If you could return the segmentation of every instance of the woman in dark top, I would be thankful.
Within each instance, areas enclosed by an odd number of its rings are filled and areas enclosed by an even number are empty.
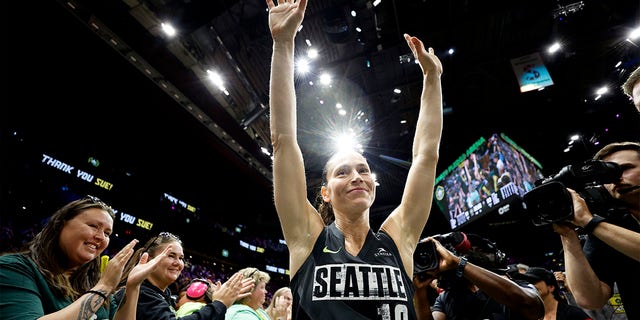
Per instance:
[[[184,268],[184,257],[181,239],[176,236],[167,232],[162,232],[157,236],[152,238],[141,248],[137,250],[125,268],[125,276],[131,267],[135,265],[139,257],[146,253],[151,257],[163,251],[170,245],[171,249],[158,266],[142,284],[137,309],[137,319],[156,320],[176,319],[175,309],[175,303],[171,297],[170,285],[177,280]],[[247,296],[254,285],[252,279],[243,279],[242,275],[236,273],[213,294],[211,301],[200,309],[180,319],[188,320],[193,319],[223,319],[227,309],[237,298]],[[121,299],[124,292],[117,291],[117,298]]]
[[[0,256],[0,316],[4,319],[36,319],[46,315],[48,319],[131,319],[135,317],[138,295],[142,281],[149,275],[168,251],[158,251],[158,258],[148,261],[148,255],[143,256],[133,264],[127,278],[122,278],[123,268],[133,253],[133,248],[139,241],[133,240],[112,258],[101,273],[101,254],[109,244],[115,216],[110,206],[93,196],[88,196],[70,202],[55,212],[43,229],[29,242],[27,251]],[[125,279],[127,299],[118,306],[114,302],[111,295],[121,279]]]
[[[427,221],[431,207],[439,145],[442,132],[442,94],[441,85],[442,65],[431,47],[427,50],[420,39],[404,34],[405,40],[422,70],[423,87],[413,143],[411,164],[400,205],[392,211],[377,231],[371,230],[369,216],[376,192],[376,181],[364,156],[356,151],[339,152],[333,155],[326,164],[319,197],[321,202],[320,208],[316,209],[307,198],[307,184],[302,154],[297,138],[296,96],[294,82],[294,68],[295,36],[300,28],[306,10],[307,0],[289,0],[279,1],[267,0],[269,15],[269,26],[273,40],[270,86],[271,135],[273,148],[274,197],[276,209],[290,254],[289,263],[293,300],[292,319],[415,319],[415,312],[412,304],[413,288],[411,277],[413,270],[413,253]]]

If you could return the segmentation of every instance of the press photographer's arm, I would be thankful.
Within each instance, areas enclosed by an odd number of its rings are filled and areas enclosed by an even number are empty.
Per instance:
[[[573,219],[569,221],[574,225],[580,227],[586,232],[598,238],[613,248],[635,260],[640,262],[640,233],[627,229],[611,223],[600,216],[592,214],[582,197],[572,189],[567,189],[571,193],[574,209],[574,214]],[[553,229],[562,235],[566,233],[556,229],[561,228],[558,226]]]
[[[640,267],[640,143],[634,142],[611,143],[604,147],[595,155],[593,159],[617,163],[623,170],[620,178],[615,182],[604,185],[608,191],[624,208],[607,214],[605,220],[593,214],[582,197],[573,190],[569,189],[575,214],[566,222],[553,223],[553,230],[560,235],[564,253],[565,268],[576,301],[581,307],[591,309],[601,308],[613,294],[613,286],[617,284],[627,315],[630,319],[640,317],[637,302],[640,296],[640,281],[636,275]],[[583,246],[573,226],[581,227],[588,236]]]
[[[467,313],[473,314],[479,318],[484,315],[485,307],[477,310],[469,306],[469,310],[455,310],[456,315],[450,313],[452,308],[448,308],[446,305],[458,306],[467,304],[483,306],[482,302],[478,304],[470,303],[478,297],[478,291],[482,291],[496,303],[502,305],[512,312],[517,313],[525,319],[542,319],[544,315],[544,304],[534,286],[524,287],[519,285],[513,281],[488,269],[490,265],[497,268],[501,264],[495,254],[486,248],[483,249],[472,241],[470,251],[466,254],[457,256],[432,236],[425,241],[433,241],[436,246],[438,263],[436,269],[428,271],[425,278],[434,277],[439,279],[438,287],[441,283],[450,296],[437,301],[432,311],[431,317],[427,314],[425,305],[429,299],[424,293],[425,289],[417,274],[413,284],[418,284],[414,302],[420,320],[441,319],[447,319]],[[487,264],[486,268],[473,260],[481,261]],[[486,310],[493,309],[485,305]],[[500,308],[505,312],[505,308]]]

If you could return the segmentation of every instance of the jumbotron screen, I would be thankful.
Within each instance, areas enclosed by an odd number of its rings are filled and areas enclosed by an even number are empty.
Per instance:
[[[543,178],[541,165],[532,157],[510,139],[503,134],[492,134],[488,140],[482,137],[478,140],[463,154],[443,172],[437,177],[434,197],[439,207],[444,214],[452,230],[456,230],[516,199],[520,200],[525,193],[533,188],[536,181]]]

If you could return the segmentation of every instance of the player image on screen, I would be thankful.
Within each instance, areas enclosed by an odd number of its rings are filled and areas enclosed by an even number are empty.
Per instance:
[[[461,157],[436,179],[437,186],[435,192],[436,201],[450,223],[451,229],[456,229],[482,216],[494,208],[514,198],[521,198],[525,193],[533,188],[535,181],[543,177],[540,165],[532,158],[508,139],[505,135],[494,134],[488,139],[481,138],[469,148],[465,154]]]

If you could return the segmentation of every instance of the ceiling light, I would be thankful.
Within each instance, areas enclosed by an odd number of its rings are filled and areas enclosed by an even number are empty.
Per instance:
[[[319,55],[318,50],[314,48],[310,48],[307,52],[307,56],[311,59],[314,59],[318,57]]]
[[[332,80],[330,75],[326,73],[322,73],[320,77],[320,83],[324,85],[330,85]]]
[[[559,42],[555,42],[547,49],[548,53],[552,54],[560,50],[561,48],[561,46]]]
[[[633,29],[630,33],[628,39],[633,40],[635,40],[639,38],[640,36],[640,27]]]
[[[172,37],[174,37],[175,36],[177,32],[176,30],[171,24],[167,23],[161,23],[161,28],[167,36]]]

